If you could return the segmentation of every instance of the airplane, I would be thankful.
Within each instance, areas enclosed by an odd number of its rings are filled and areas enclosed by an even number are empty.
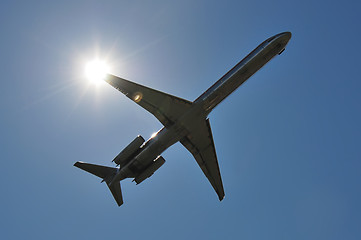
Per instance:
[[[214,108],[256,72],[274,57],[283,52],[291,37],[291,32],[282,32],[264,41],[216,82],[193,102],[153,89],[110,74],[106,74],[105,81],[152,114],[165,126],[146,141],[139,135],[123,150],[112,160],[117,167],[110,167],[81,162],[75,162],[75,166],[101,178],[108,186],[118,206],[123,205],[123,198],[121,190],[120,181],[131,177],[138,185],[148,178],[164,164],[165,160],[161,155],[164,151],[178,141],[191,153],[216,192],[221,202],[225,195],[212,134],[208,116]]]

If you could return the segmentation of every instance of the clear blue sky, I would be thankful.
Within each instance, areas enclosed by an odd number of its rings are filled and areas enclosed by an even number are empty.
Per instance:
[[[336,239],[361,239],[361,117],[360,4],[355,1],[268,1],[262,0],[224,1],[132,1],[0,1],[0,60],[1,82],[0,106],[1,114],[0,239]],[[114,74],[192,101],[266,38],[284,31],[291,31],[293,36],[285,52],[271,61],[214,110],[209,117],[212,128],[226,195],[221,203],[190,154],[178,143],[162,154],[168,162],[148,180],[137,186],[129,180],[122,182],[125,204],[118,208],[107,188],[99,179],[72,166],[78,160],[111,166],[111,161],[138,133],[147,138],[162,127],[158,120],[108,85],[97,87],[88,84],[83,75],[84,64],[97,55],[111,62]]]

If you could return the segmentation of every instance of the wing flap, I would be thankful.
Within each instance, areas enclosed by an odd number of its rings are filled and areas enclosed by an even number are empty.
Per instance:
[[[192,132],[180,141],[182,145],[186,147],[192,154],[205,175],[218,195],[220,201],[224,198],[225,194],[224,193],[223,185],[220,172],[216,153],[212,134],[210,126],[209,119],[208,119],[202,123],[204,124],[199,124],[197,130]]]
[[[112,75],[108,74],[105,81],[115,88],[121,92],[133,101],[151,113],[166,127],[171,125],[184,113],[189,109],[192,104],[190,101],[167,94],[141,85]]]

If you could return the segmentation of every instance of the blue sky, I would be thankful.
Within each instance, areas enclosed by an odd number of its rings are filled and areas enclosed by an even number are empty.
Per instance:
[[[2,239],[103,239],[107,238],[142,239],[361,239],[361,177],[360,50],[361,35],[359,29],[361,4],[354,1],[254,1],[62,1],[58,3],[47,1],[1,1],[0,8],[1,133],[1,163],[0,234]],[[118,209],[107,187],[96,178],[72,166],[78,160],[111,166],[111,161],[138,133],[147,138],[162,125],[150,114],[107,85],[96,87],[87,83],[83,73],[86,62],[97,56],[110,62],[114,74],[183,98],[194,100],[225,73],[266,38],[283,31],[291,31],[293,36],[285,52],[271,61],[214,110],[209,116],[226,194],[225,200],[219,202],[215,193],[190,154],[178,143],[162,154],[167,163],[149,179],[137,186],[129,180],[122,182],[125,204]]]

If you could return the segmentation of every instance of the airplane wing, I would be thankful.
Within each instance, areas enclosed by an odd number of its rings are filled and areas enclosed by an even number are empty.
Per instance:
[[[190,101],[173,96],[132,82],[112,75],[108,74],[105,81],[118,90],[124,94],[133,101],[151,113],[166,127],[171,125],[185,112],[189,109],[192,104]]]
[[[216,192],[218,196],[220,201],[225,197],[221,176],[219,168],[212,134],[210,126],[209,119],[206,120],[197,125],[197,130],[192,132],[180,141],[182,145],[186,147],[192,154],[196,160],[198,164]]]

